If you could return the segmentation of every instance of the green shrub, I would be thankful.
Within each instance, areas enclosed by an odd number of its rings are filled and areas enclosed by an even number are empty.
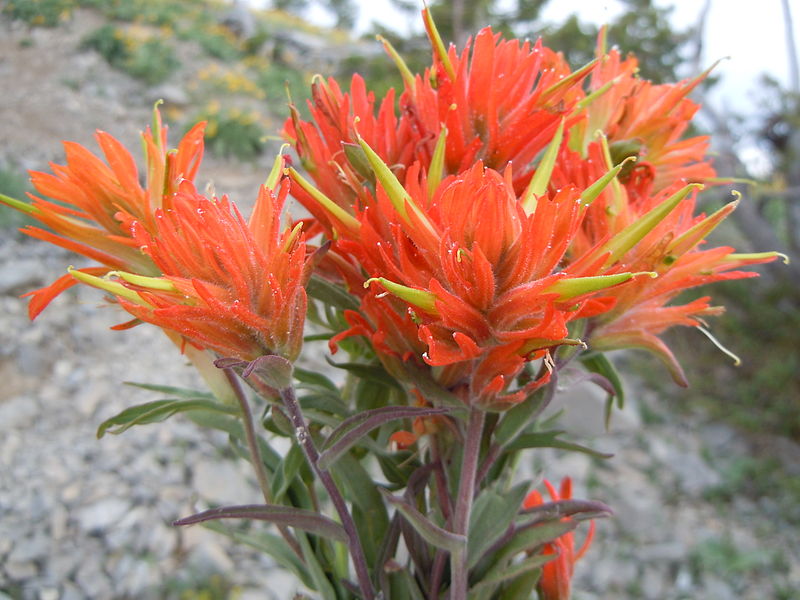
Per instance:
[[[261,154],[265,147],[265,138],[266,134],[263,124],[263,117],[254,111],[244,111],[236,107],[221,109],[219,102],[213,102],[191,120],[191,124],[203,120],[207,121],[205,139],[206,147],[213,153],[220,156],[232,156],[242,160],[253,159]]]
[[[174,54],[174,50],[164,39],[148,34],[134,35],[114,25],[104,25],[85,37],[81,47],[92,49],[100,53],[111,66],[120,70],[151,85],[160,83],[167,79],[181,64]]]
[[[7,0],[0,10],[3,14],[15,19],[22,20],[33,26],[53,27],[70,16],[75,4],[74,0]]]
[[[8,167],[0,166],[0,194],[21,200],[25,199],[26,192],[32,191],[26,176],[21,171]],[[27,226],[35,222],[25,215],[13,209],[0,205],[0,228],[6,236],[7,231]]]
[[[173,27],[182,20],[186,18],[186,12],[193,8],[193,3],[179,0],[79,0],[82,6],[93,8],[99,11],[107,18],[122,21],[161,26]]]

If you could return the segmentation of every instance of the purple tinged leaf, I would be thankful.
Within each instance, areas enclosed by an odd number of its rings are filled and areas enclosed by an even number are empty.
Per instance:
[[[588,513],[592,515],[592,518],[608,516],[614,513],[609,506],[601,502],[588,500],[574,499],[547,502],[521,511],[520,515],[532,515],[536,517],[525,522],[527,526],[540,522],[552,519],[558,519],[566,517],[574,517],[581,521],[581,515]]]
[[[463,552],[466,547],[467,540],[466,536],[453,533],[435,524],[422,514],[411,504],[405,500],[392,495],[382,488],[378,488],[390,504],[394,505],[397,509],[423,538],[436,547],[451,552]]]
[[[189,525],[211,520],[231,518],[250,519],[267,521],[274,524],[292,527],[341,542],[347,543],[347,536],[343,527],[331,519],[314,512],[289,506],[269,505],[242,505],[221,507],[205,511],[174,521],[173,525],[178,526]]]
[[[267,355],[259,357],[252,361],[245,361],[234,358],[220,358],[213,362],[219,369],[242,369],[242,377],[246,379],[255,373],[268,385],[279,390],[291,387],[293,383],[293,367],[291,362],[277,355]]]
[[[384,424],[398,419],[422,417],[451,413],[451,409],[445,408],[393,406],[374,409],[354,415],[343,421],[328,437],[323,446],[324,449],[319,458],[318,465],[320,469],[327,470],[341,455],[345,453],[364,436],[374,429]]]

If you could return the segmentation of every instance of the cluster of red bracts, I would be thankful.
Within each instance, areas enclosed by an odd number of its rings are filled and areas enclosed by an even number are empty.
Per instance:
[[[698,106],[686,96],[706,76],[672,85],[655,85],[636,77],[636,60],[606,49],[602,35],[594,62],[572,72],[559,54],[537,43],[507,40],[485,28],[461,51],[446,49],[425,11],[433,52],[432,65],[422,74],[412,74],[390,45],[385,44],[403,76],[403,91],[377,99],[357,74],[345,92],[335,80],[314,79],[309,122],[293,107],[284,130],[311,182],[278,156],[248,221],[226,197],[207,197],[196,190],[194,180],[203,151],[203,124],[196,125],[171,152],[157,109],[152,128],[143,133],[147,184],[142,186],[134,159],[111,135],[97,133],[105,161],[76,144],[66,144],[67,164],[31,176],[38,195],[31,204],[0,196],[0,201],[30,215],[44,226],[27,228],[28,234],[76,252],[101,265],[77,269],[31,295],[30,313],[33,318],[60,292],[79,281],[104,290],[135,319],[119,328],[145,321],[154,324],[195,347],[247,361],[269,353],[296,360],[301,348],[307,304],[305,287],[313,271],[343,287],[360,306],[344,314],[350,328],[331,337],[332,348],[347,338],[363,338],[390,372],[402,380],[405,366],[428,371],[434,381],[472,406],[488,410],[507,409],[549,379],[547,369],[523,385],[516,385],[525,363],[550,355],[561,345],[586,345],[595,350],[641,347],[659,355],[679,383],[686,383],[681,368],[658,335],[674,325],[700,326],[702,317],[722,312],[705,297],[683,304],[673,302],[679,292],[708,282],[754,276],[737,268],[777,258],[777,253],[737,254],[729,247],[702,249],[706,237],[735,207],[735,201],[709,216],[695,214],[696,192],[715,177],[704,137],[682,138]],[[556,558],[544,567],[539,589],[546,600],[567,598],[575,554],[570,533],[546,547]],[[281,211],[289,194],[309,210],[313,217],[281,228]],[[418,419],[412,432],[396,432],[391,440],[405,448],[437,427],[433,420]],[[567,479],[559,494],[547,483],[553,501],[571,496]],[[526,505],[543,502],[533,493]],[[420,404],[429,402],[414,389]]]
[[[698,106],[686,97],[703,77],[673,85],[655,85],[637,78],[635,58],[622,59],[599,40],[596,61],[572,72],[559,55],[541,44],[503,39],[487,27],[463,51],[446,50],[426,13],[426,23],[434,50],[431,68],[413,75],[388,44],[403,76],[404,90],[377,100],[357,75],[345,93],[334,80],[317,79],[312,84],[311,121],[303,121],[294,108],[284,128],[313,184],[278,158],[248,223],[225,198],[205,198],[192,184],[202,153],[202,124],[191,130],[175,151],[167,151],[166,132],[158,116],[144,136],[148,185],[141,187],[134,159],[108,133],[97,134],[108,165],[78,145],[67,144],[67,166],[54,166],[55,175],[32,174],[39,195],[31,205],[5,199],[50,229],[30,228],[28,233],[82,254],[105,266],[77,270],[32,295],[31,314],[35,315],[57,294],[78,279],[109,291],[137,318],[178,333],[194,345],[248,360],[267,352],[295,358],[300,348],[306,302],[304,286],[313,267],[306,239],[320,232],[333,243],[318,269],[358,298],[361,310],[345,314],[351,328],[334,337],[332,345],[349,336],[364,336],[393,374],[398,361],[431,368],[439,384],[486,408],[501,408],[519,401],[548,375],[516,389],[513,382],[525,363],[566,344],[587,344],[594,349],[645,348],[661,356],[678,382],[685,383],[679,364],[657,335],[673,325],[698,326],[702,317],[721,312],[705,297],[683,305],[671,303],[682,290],[717,280],[754,276],[736,268],[774,259],[776,254],[737,255],[732,248],[699,249],[705,238],[735,206],[734,202],[709,217],[694,215],[696,190],[715,173],[705,156],[707,138],[680,139]],[[288,192],[301,202],[314,217],[279,232],[279,215]]]

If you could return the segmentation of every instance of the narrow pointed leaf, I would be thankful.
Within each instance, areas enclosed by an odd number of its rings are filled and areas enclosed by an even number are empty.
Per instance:
[[[177,413],[202,410],[232,415],[236,415],[240,412],[232,407],[226,406],[204,398],[196,399],[168,399],[149,402],[128,408],[101,423],[98,428],[96,434],[98,439],[103,437],[107,433],[120,434],[134,426],[160,422]]]
[[[395,506],[398,510],[421,536],[428,542],[438,548],[452,552],[463,551],[466,545],[467,540],[465,536],[456,534],[436,525],[409,503],[402,499],[392,495],[381,488],[379,488],[388,502]]]
[[[635,156],[629,156],[602,176],[588,187],[584,191],[581,195],[581,200],[584,205],[589,205],[594,201],[617,176],[626,164],[637,160]]]
[[[318,513],[289,506],[275,505],[238,505],[212,509],[176,520],[173,525],[179,526],[195,524],[210,520],[234,518],[240,519],[263,520],[274,524],[292,527],[330,539],[345,543],[347,542],[347,536],[343,527],[334,521]]]
[[[565,123],[565,119],[562,118],[552,140],[545,151],[539,164],[529,184],[522,202],[523,206],[527,214],[532,214],[535,210],[537,202],[537,198],[543,194],[547,189],[561,144],[563,137]]]
[[[556,520],[521,529],[517,532],[498,554],[497,563],[502,563],[511,558],[520,552],[528,552],[536,550],[545,544],[576,528],[579,521],[569,520]]]
[[[347,229],[356,232],[360,229],[360,224],[358,220],[338,205],[319,190],[311,183],[300,175],[294,168],[289,168],[288,171],[292,179],[305,191],[326,211],[337,221]]]
[[[337,368],[342,369],[354,374],[359,378],[375,382],[387,387],[393,387],[398,389],[402,389],[402,387],[395,378],[388,374],[384,368],[380,365],[357,363],[338,363],[326,356],[325,359],[331,365]]]
[[[313,583],[310,587],[318,592],[323,600],[337,600],[339,597],[336,593],[328,577],[306,535],[298,535],[298,539],[303,555],[304,561],[308,568]]]
[[[490,488],[481,493],[474,503],[470,521],[468,543],[468,563],[471,569],[495,541],[504,535],[518,513],[530,486],[529,482],[524,482],[503,493]]]
[[[359,310],[359,304],[357,299],[343,288],[328,281],[316,275],[312,275],[307,285],[306,289],[309,296],[321,301],[327,305],[331,305],[344,310]]]
[[[631,273],[629,272],[610,275],[583,277],[564,279],[555,283],[544,291],[546,293],[555,293],[559,294],[558,301],[564,301],[585,294],[597,291],[623,283],[637,276],[647,275],[653,278],[657,277],[657,274],[653,272],[645,272]]]
[[[238,542],[249,546],[273,558],[278,564],[297,575],[304,585],[310,588],[313,584],[308,571],[300,560],[291,550],[285,540],[275,535],[264,532],[248,532],[234,530],[219,521],[209,521],[202,523],[206,528],[229,537]]]
[[[163,385],[153,384],[126,381],[122,384],[159,393],[186,399],[195,399],[202,398],[212,400],[214,399],[213,394],[209,392]]]
[[[624,388],[619,374],[614,366],[611,362],[603,353],[596,352],[594,353],[588,353],[580,357],[581,362],[590,372],[598,374],[605,378],[612,386],[613,390],[613,394],[609,394],[606,406],[606,429],[609,426],[610,414],[614,396],[617,401],[617,406],[620,411],[624,408],[625,399]]]
[[[428,197],[432,199],[443,178],[444,174],[446,142],[447,132],[446,128],[442,126],[431,160],[431,163],[427,173],[427,177]]]
[[[338,397],[338,387],[327,377],[323,374],[318,372],[308,370],[294,365],[294,377],[306,388],[323,389],[332,392]]]
[[[377,282],[389,292],[399,298],[432,314],[437,314],[435,303],[437,299],[436,295],[430,292],[407,286],[397,283],[382,277],[376,277],[368,279],[363,286],[367,287],[373,282]]]
[[[701,184],[689,184],[674,194],[616,235],[601,248],[600,255],[606,252],[610,253],[605,265],[611,265],[619,260],[651,231],[691,193],[696,189],[703,189]]]
[[[528,448],[546,447],[567,450],[576,451],[600,458],[610,458],[614,454],[603,453],[578,444],[558,439],[564,432],[562,431],[547,431],[533,433],[523,434],[519,436],[506,447],[510,450],[517,450]]]
[[[557,557],[556,553],[547,555],[533,555],[520,562],[508,565],[504,565],[500,568],[495,567],[486,574],[481,581],[470,589],[470,600],[474,597],[484,597],[476,595],[482,594],[488,591],[490,592],[499,585],[536,570]]]
[[[386,52],[392,59],[400,72],[402,78],[405,85],[408,89],[413,89],[415,81],[414,76],[402,57],[387,39],[380,35],[377,35],[376,38],[383,46]]]
[[[538,393],[528,397],[525,401],[518,404],[503,414],[502,419],[494,431],[494,438],[497,444],[504,446],[516,438],[530,423],[533,417],[541,410],[547,399],[546,395],[542,393]]]
[[[319,458],[318,465],[321,469],[325,470],[343,454],[345,453],[362,438],[375,428],[398,419],[423,417],[450,413],[450,409],[442,408],[398,406],[390,406],[375,409],[354,415],[347,419],[329,435],[323,446],[323,451]]]

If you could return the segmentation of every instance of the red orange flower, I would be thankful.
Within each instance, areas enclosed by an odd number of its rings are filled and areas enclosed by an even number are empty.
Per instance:
[[[266,354],[277,354],[291,360],[296,358],[301,347],[307,299],[304,286],[310,274],[311,265],[299,225],[280,232],[280,214],[290,183],[284,178],[276,193],[270,187],[262,186],[251,218],[248,223],[226,197],[209,199],[197,193],[189,182],[185,182],[173,197],[170,208],[155,211],[155,227],[152,231],[137,221],[131,221],[129,227],[135,241],[163,274],[159,277],[144,277],[120,271],[111,273],[121,279],[118,283],[80,275],[82,280],[112,292],[122,307],[141,320],[178,333],[194,344],[221,354],[249,361]]]
[[[630,55],[623,61],[617,48],[606,53],[604,46],[604,33],[600,34],[597,53],[599,61],[590,78],[589,94],[596,96],[586,103],[585,118],[573,127],[570,146],[585,156],[589,145],[599,130],[607,137],[613,162],[617,163],[627,156],[635,156],[640,159],[625,171],[621,178],[626,183],[633,182],[640,186],[642,178],[652,185],[652,192],[659,192],[677,181],[701,183],[717,176],[707,157],[709,136],[683,137],[700,106],[687,97],[708,75],[708,71],[693,79],[671,84],[655,84],[637,77],[637,59]]]
[[[378,351],[405,360],[415,356],[438,368],[438,381],[448,387],[466,386],[473,401],[485,405],[501,405],[520,400],[524,393],[508,393],[508,387],[526,360],[541,355],[544,349],[573,341],[568,339],[567,322],[609,308],[590,299],[596,291],[631,279],[631,273],[620,273],[599,279],[591,276],[602,262],[587,263],[578,275],[558,269],[586,208],[579,200],[580,191],[572,187],[551,195],[543,193],[530,215],[514,193],[510,166],[503,175],[478,163],[462,175],[445,179],[437,188],[430,188],[418,165],[409,168],[404,189],[366,143],[362,145],[376,172],[377,195],[355,214],[358,226],[340,230],[331,250],[353,261],[342,260],[343,271],[352,263],[374,278],[366,284],[380,285],[391,297],[365,294],[361,314],[347,313],[352,329],[333,340],[352,334],[368,335]],[[418,342],[408,337],[415,332]],[[424,349],[420,357],[419,341]]]
[[[33,202],[28,204],[0,196],[0,201],[28,214],[47,228],[29,227],[23,230],[27,234],[65,248],[100,263],[105,266],[85,269],[88,274],[99,275],[114,269],[122,269],[146,275],[157,275],[158,271],[150,258],[138,249],[125,223],[133,218],[151,230],[154,226],[154,211],[163,206],[168,207],[172,196],[182,181],[193,180],[202,157],[204,123],[199,123],[188,132],[175,151],[167,151],[167,128],[162,126],[157,108],[154,112],[154,125],[141,135],[145,149],[147,184],[141,187],[135,160],[119,141],[106,132],[98,131],[95,136],[106,162],[77,143],[65,142],[66,165],[51,165],[54,173],[31,172],[31,180],[40,197],[31,194]],[[49,286],[28,294],[32,297],[29,307],[30,318],[35,318],[52,299],[75,282],[73,277],[65,275]]]
[[[497,170],[502,170],[512,161],[515,167],[514,188],[518,195],[522,193],[533,172],[533,161],[551,140],[563,117],[571,117],[578,101],[584,96],[580,85],[592,66],[572,72],[561,55],[537,42],[504,39],[488,27],[481,30],[459,55],[454,46],[446,51],[426,8],[423,13],[433,48],[434,64],[430,70],[411,81],[406,80],[406,92],[409,96],[409,109],[420,124],[420,129],[437,135],[443,125],[448,132],[444,172],[453,174],[468,170],[478,160]]]
[[[574,572],[575,564],[587,551],[591,543],[595,530],[594,522],[591,522],[589,530],[583,544],[576,553],[575,548],[574,535],[572,531],[564,534],[552,542],[546,544],[543,550],[543,555],[556,555],[553,559],[543,565],[541,577],[538,583],[538,589],[541,600],[569,600],[571,593],[571,582]],[[552,501],[567,500],[572,498],[572,485],[569,476],[562,479],[559,492],[549,481],[544,480],[544,484]],[[526,498],[523,504],[523,508],[531,508],[544,504],[543,496],[535,489]]]

